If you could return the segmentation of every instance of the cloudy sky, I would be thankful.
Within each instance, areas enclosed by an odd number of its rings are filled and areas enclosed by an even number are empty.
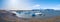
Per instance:
[[[25,10],[38,9],[53,9],[60,10],[60,0],[0,0],[0,9],[7,10]]]

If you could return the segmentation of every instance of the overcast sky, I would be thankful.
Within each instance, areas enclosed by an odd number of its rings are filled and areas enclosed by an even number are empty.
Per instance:
[[[60,10],[60,0],[0,0],[0,9],[11,10],[25,10],[38,9],[53,9]]]

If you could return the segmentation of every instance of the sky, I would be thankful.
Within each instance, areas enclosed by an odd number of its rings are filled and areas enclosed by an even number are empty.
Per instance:
[[[0,0],[0,9],[7,10],[26,10],[39,9],[51,9],[60,10],[60,0]]]

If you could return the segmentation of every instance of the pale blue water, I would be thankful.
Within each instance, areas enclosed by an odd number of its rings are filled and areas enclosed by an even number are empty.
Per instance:
[[[35,15],[33,17],[33,14],[38,11],[35,11],[36,12],[32,11],[23,12],[25,11],[22,12],[20,11],[16,12],[20,15],[23,15],[25,19],[26,18],[48,18],[46,17],[50,18],[48,17],[60,16],[60,11],[55,10],[53,11],[47,11],[41,10],[43,11],[39,11],[38,12],[43,13],[41,16],[37,15],[39,16]]]

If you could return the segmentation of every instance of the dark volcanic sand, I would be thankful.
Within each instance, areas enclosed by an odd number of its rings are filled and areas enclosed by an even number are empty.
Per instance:
[[[28,19],[24,18],[20,18],[14,15],[12,14],[14,13],[10,13],[4,10],[0,10],[0,22],[60,22],[60,16],[58,16],[50,18],[46,18],[40,19],[34,18]]]

